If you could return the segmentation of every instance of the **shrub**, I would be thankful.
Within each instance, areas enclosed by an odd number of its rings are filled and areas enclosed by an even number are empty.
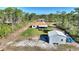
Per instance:
[[[3,37],[10,33],[12,30],[11,26],[6,24],[0,24],[0,37]]]

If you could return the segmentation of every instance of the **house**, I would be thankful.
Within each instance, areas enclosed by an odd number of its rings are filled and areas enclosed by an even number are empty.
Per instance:
[[[48,26],[44,19],[39,19],[32,24],[32,28],[44,28],[48,27]]]
[[[66,40],[67,36],[64,34],[65,33],[59,30],[52,30],[54,31],[50,31],[48,32],[49,40],[49,44],[66,44]]]

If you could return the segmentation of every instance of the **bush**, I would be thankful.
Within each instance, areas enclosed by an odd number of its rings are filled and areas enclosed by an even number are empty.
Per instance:
[[[0,24],[0,37],[3,37],[10,33],[12,30],[11,26],[6,24]]]

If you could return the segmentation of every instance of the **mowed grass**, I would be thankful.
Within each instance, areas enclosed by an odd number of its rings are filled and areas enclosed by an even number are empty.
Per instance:
[[[30,37],[37,36],[45,33],[42,31],[37,30],[39,29],[29,28],[21,34],[22,36],[26,37]]]

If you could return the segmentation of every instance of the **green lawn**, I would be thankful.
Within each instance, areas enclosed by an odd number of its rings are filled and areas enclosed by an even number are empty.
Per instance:
[[[37,30],[39,29],[30,28],[28,29],[21,34],[22,36],[26,37],[30,37],[37,36],[42,34],[46,34],[42,31]]]

